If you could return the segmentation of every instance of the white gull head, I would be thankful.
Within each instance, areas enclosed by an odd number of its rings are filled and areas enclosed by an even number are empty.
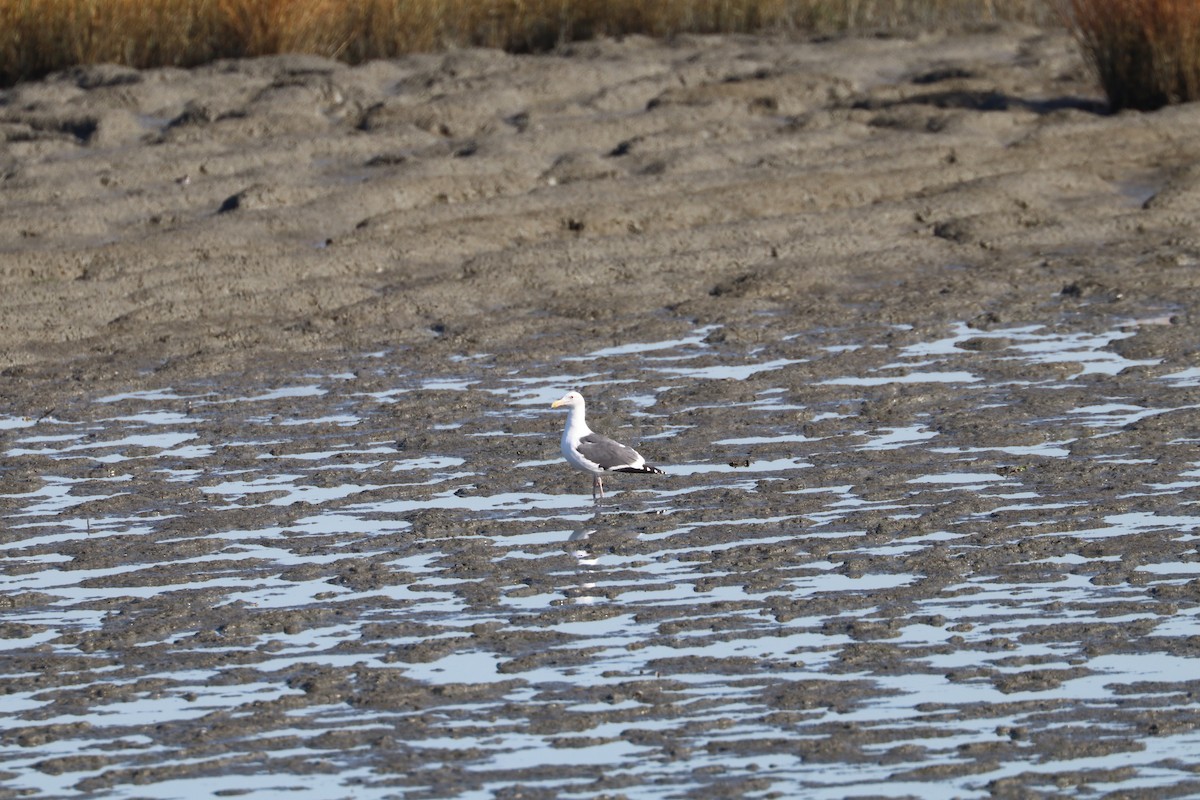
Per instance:
[[[552,408],[567,407],[573,409],[583,409],[585,405],[585,401],[582,395],[575,391],[571,391],[558,400],[554,401],[551,405]]]

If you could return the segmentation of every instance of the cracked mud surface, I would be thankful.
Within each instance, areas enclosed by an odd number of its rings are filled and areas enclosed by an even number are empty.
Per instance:
[[[1106,117],[1071,42],[1058,33],[1012,28],[976,34],[808,43],[741,37],[603,41],[541,58],[468,51],[350,67],[304,57],[232,62],[190,71],[90,68],[0,92],[0,280],[0,446],[0,644],[5,656],[0,797],[260,797],[883,796],[1184,796],[1198,791],[1198,423],[1196,106]],[[608,503],[592,506],[589,479],[560,463],[553,398],[579,387],[596,429],[635,444],[666,476],[616,476]]]

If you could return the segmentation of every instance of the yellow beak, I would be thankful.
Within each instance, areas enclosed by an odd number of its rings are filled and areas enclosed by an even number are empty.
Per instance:
[[[554,401],[551,405],[551,408],[556,408],[564,404],[563,400],[562,399]]]

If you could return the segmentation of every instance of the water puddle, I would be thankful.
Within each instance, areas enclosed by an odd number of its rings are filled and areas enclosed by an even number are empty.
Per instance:
[[[0,734],[7,789],[27,796],[195,797],[197,792],[257,797],[490,797],[524,788],[561,797],[686,795],[987,797],[1012,780],[1029,792],[1058,791],[1060,776],[1109,794],[1153,791],[1191,780],[1196,749],[1193,640],[1200,635],[1200,564],[1194,440],[1158,422],[1194,413],[1191,370],[1106,350],[1128,331],[1097,333],[1034,325],[982,331],[960,324],[921,340],[913,330],[864,332],[862,341],[832,341],[828,331],[794,335],[769,348],[736,349],[702,327],[675,339],[609,347],[508,373],[464,357],[445,376],[402,376],[381,363],[357,373],[291,376],[278,386],[182,387],[105,396],[77,419],[0,417],[11,480],[0,493],[0,652],[6,653]],[[556,453],[562,416],[547,407],[568,388],[604,388],[595,415],[661,458],[665,476],[614,475],[606,504],[592,505],[589,476],[567,470]],[[1122,373],[1146,365],[1161,370],[1152,388]]]

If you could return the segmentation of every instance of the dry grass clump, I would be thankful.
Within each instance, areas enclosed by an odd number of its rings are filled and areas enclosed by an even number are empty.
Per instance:
[[[1067,19],[1096,74],[1113,110],[1127,109],[1152,110],[1168,104],[1200,99],[1200,0],[1068,0],[1066,10]]]
[[[0,0],[0,81],[7,84],[24,77],[34,77],[75,64],[108,62],[139,66],[200,63],[208,57],[222,33],[216,26],[219,18],[213,0],[10,0]]]
[[[80,64],[110,62],[142,68],[163,65],[190,66],[220,58],[303,52],[340,58],[352,62],[456,46],[487,46],[522,52],[547,50],[561,43],[598,36],[637,33],[660,37],[682,32],[727,33],[778,30],[829,32],[848,29],[950,24],[1006,19],[1039,22],[1048,17],[1045,0],[655,0],[295,0],[0,0],[0,85]]]

